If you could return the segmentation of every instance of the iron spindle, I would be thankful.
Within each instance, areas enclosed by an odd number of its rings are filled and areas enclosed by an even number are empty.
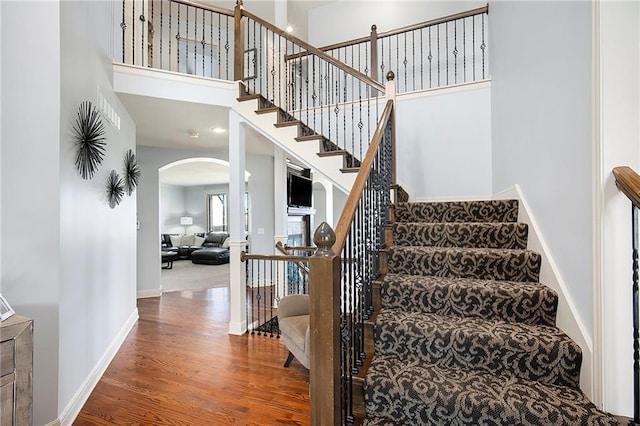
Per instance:
[[[445,22],[445,42],[446,62],[446,84],[449,85],[449,47],[448,26],[448,22]]]
[[[466,18],[463,18],[462,22],[463,26],[463,82],[466,82],[466,30]]]
[[[149,67],[153,67],[153,42],[152,38],[155,32],[153,27],[154,15],[154,8],[155,10],[154,4],[155,4],[152,0],[151,3],[151,17],[148,21],[149,35],[149,52],[150,60]]]
[[[177,67],[177,71],[180,72],[180,18],[181,4],[177,3],[177,28],[178,26],[176,37],[176,47]]]
[[[437,85],[439,88],[440,84],[440,27],[436,25],[437,37],[437,41],[436,39],[437,47],[437,75]]]
[[[226,15],[225,20],[225,60],[226,66],[225,79],[229,80],[229,52],[230,48],[229,39],[229,23],[230,17]],[[219,73],[217,78],[221,78],[221,74]],[[220,48],[220,46],[218,46],[218,51]]]
[[[132,42],[131,46],[132,58],[132,65],[135,65],[135,2],[132,2],[132,18],[131,22],[132,34]]]
[[[472,19],[472,55],[473,75],[473,79],[475,82],[476,78],[476,61],[475,57],[476,57],[475,36],[476,35],[475,28],[475,16],[473,16]]]
[[[405,91],[407,91],[407,66],[408,62],[407,57],[407,33],[404,33],[404,58],[403,62],[404,70],[404,79]]]
[[[411,31],[412,37],[412,76],[413,86],[412,90],[415,91],[416,89],[415,67],[416,63],[415,58],[415,31]]]
[[[638,253],[639,249],[638,207],[632,205],[632,289],[633,339],[634,361],[633,365],[634,407],[634,419],[628,423],[633,426],[640,426],[640,346],[639,301],[639,257]]]
[[[159,40],[160,62],[160,69],[163,69],[163,34],[164,36],[163,27],[163,6],[164,2],[162,0],[160,3],[160,35]]]
[[[209,61],[211,77],[216,77],[221,78],[220,67],[218,60],[218,73],[216,74],[214,73],[214,69],[213,59],[214,55],[213,50],[214,43],[213,42],[213,27],[214,17],[213,12],[209,12],[209,23],[210,21],[209,30]],[[204,28],[203,30],[203,40],[204,38]],[[219,52],[219,45],[218,50]],[[204,62],[204,57],[203,60]],[[227,77],[228,79],[228,74]]]
[[[453,52],[454,58],[454,84],[457,84],[457,56],[458,52],[457,45],[457,21],[454,21],[454,48]]]
[[[485,76],[485,47],[486,49],[485,40],[485,29],[484,18],[484,14],[481,15],[482,21],[481,19],[482,25],[482,42],[480,47],[482,52],[482,77],[484,80]]]

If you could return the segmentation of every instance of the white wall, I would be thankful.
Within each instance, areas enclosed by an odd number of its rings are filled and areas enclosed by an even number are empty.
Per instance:
[[[591,4],[587,2],[496,2],[491,4],[490,51],[490,66],[492,73],[491,113],[493,142],[493,193],[519,184],[540,227],[541,232],[549,247],[575,308],[575,314],[589,340],[593,334],[592,220],[592,142]]]
[[[487,197],[492,194],[491,101],[491,89],[488,83],[480,83],[449,89],[442,89],[424,92],[418,97],[414,95],[401,95],[397,97],[396,126],[397,182],[413,190],[417,199],[429,199],[471,197]]]
[[[597,396],[602,402],[606,410],[629,416],[633,416],[632,367],[633,361],[631,291],[632,276],[631,261],[631,213],[630,202],[616,187],[611,171],[613,167],[627,165],[640,172],[640,52],[638,48],[640,40],[640,8],[638,2],[598,2],[595,10],[600,26],[596,27],[595,42],[600,61],[596,65],[596,78],[599,83],[595,107],[597,127],[596,141],[599,158],[596,171],[596,211],[603,226],[596,228],[596,254],[601,256],[600,268],[596,270],[597,294],[602,302],[596,304],[596,315],[601,314],[602,326],[595,330],[595,344],[601,355],[601,369],[596,377],[602,380],[602,394]]]
[[[319,47],[370,35],[371,27],[375,23],[378,32],[383,32],[433,19],[486,5],[486,1],[431,1],[405,1],[401,2],[364,0],[365,1],[343,0],[338,0],[310,9],[308,13],[308,39],[311,44]],[[327,23],[330,23],[330,30],[327,29]]]
[[[17,312],[34,319],[34,424],[46,424],[69,416],[78,407],[95,370],[135,316],[135,197],[126,199],[115,211],[108,208],[104,194],[104,181],[110,168],[121,169],[126,148],[135,148],[135,127],[111,91],[111,77],[112,13],[115,2],[2,2],[2,209],[2,291]],[[74,169],[71,130],[77,109],[82,100],[95,101],[98,86],[122,118],[122,128],[119,133],[106,124],[107,150],[104,162],[93,180],[84,181]],[[38,52],[38,67],[28,66],[28,52]],[[23,31],[25,21],[34,26],[28,32]]]
[[[2,262],[1,291],[17,313],[34,319],[34,424],[44,424],[57,418],[58,410],[59,351],[60,255],[60,137],[61,127],[59,111],[61,98],[60,69],[60,5],[56,2],[31,3],[27,2],[1,2],[2,20],[0,27],[2,38],[1,54],[2,58],[2,164],[1,168],[2,228]],[[30,52],[38,52],[38,66],[22,66]],[[24,22],[30,23],[30,31],[24,31]]]
[[[185,231],[184,225],[180,225],[180,217],[186,216],[185,197],[185,193],[186,187],[177,185],[161,184],[160,187],[159,215],[160,219],[160,233],[175,234],[183,234]]]
[[[59,390],[58,413],[65,417],[72,404],[77,404],[76,395],[103,357],[126,333],[137,316],[135,293],[136,285],[136,192],[131,196],[125,195],[120,205],[113,209],[109,208],[105,193],[105,184],[109,171],[113,169],[122,175],[124,156],[128,149],[135,149],[135,125],[114,93],[111,84],[112,27],[117,4],[110,1],[92,2],[68,1],[60,3],[61,80],[59,148],[60,166],[60,301],[59,306],[60,328]],[[70,129],[80,103],[87,100],[95,104],[98,87],[121,118],[121,127],[118,132],[102,115],[107,146],[104,161],[92,180],[83,180],[74,168],[73,146]]]

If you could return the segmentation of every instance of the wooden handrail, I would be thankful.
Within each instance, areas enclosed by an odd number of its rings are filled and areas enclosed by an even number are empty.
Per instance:
[[[330,63],[346,73],[355,77],[383,93],[385,92],[385,87],[381,84],[359,71],[349,66],[327,54],[319,49],[283,30],[263,19],[242,8],[241,7],[242,16],[252,19],[276,34],[303,48],[306,52],[300,52],[297,56],[305,56],[308,54],[312,54]]]
[[[468,17],[488,12],[489,7],[488,4],[486,6],[434,19],[420,23],[407,26],[381,33],[377,33],[377,39],[379,39],[407,32],[417,30]],[[371,40],[371,36],[365,36],[350,40],[320,47],[318,49],[324,52],[338,49],[367,42]],[[290,60],[298,57],[301,54],[290,54],[285,56],[285,60]],[[303,57],[306,53],[302,53]]]
[[[640,176],[634,170],[627,166],[621,166],[619,167],[615,167],[612,172],[615,177],[617,186],[629,199],[637,208],[640,208]]]
[[[239,259],[243,262],[247,260],[265,260],[288,261],[297,262],[304,261],[308,261],[310,256],[303,256],[281,255],[272,255],[250,254],[246,253],[242,251]]]
[[[290,255],[289,254],[288,249],[290,249],[290,247],[283,245],[282,242],[278,241],[275,246],[277,250],[284,254],[286,256]],[[301,261],[297,261],[295,262],[294,262],[298,267],[300,269],[308,275],[309,271],[308,267],[302,262]],[[316,247],[312,247],[313,250],[307,250],[310,251],[315,251]],[[281,258],[285,256],[277,256]],[[308,257],[306,257],[306,258],[308,262]],[[304,257],[306,256],[301,256]]]
[[[333,252],[337,254],[342,252],[352,221],[357,209],[358,203],[362,193],[375,157],[374,153],[376,152],[382,140],[384,129],[388,120],[394,112],[394,101],[388,100],[380,118],[365,157],[361,165],[355,180],[345,204],[340,217],[335,228],[336,240],[332,247]]]
[[[170,2],[178,3],[183,4],[187,6],[190,6],[199,8],[213,12],[225,15],[232,17],[234,16],[234,12],[232,10],[228,10],[220,7],[209,5],[204,4],[188,0],[170,0]]]

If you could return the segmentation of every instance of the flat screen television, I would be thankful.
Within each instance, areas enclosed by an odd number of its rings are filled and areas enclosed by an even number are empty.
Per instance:
[[[292,207],[312,207],[312,197],[313,193],[312,184],[312,180],[309,178],[293,174],[289,174],[288,185],[288,205]]]

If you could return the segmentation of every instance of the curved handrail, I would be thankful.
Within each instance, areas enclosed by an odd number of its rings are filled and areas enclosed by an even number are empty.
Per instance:
[[[636,207],[640,208],[640,176],[634,170],[627,166],[622,166],[618,167],[615,167],[612,172],[615,177],[617,186]]]
[[[388,100],[380,118],[370,144],[361,165],[356,178],[335,228],[336,240],[332,247],[333,252],[337,254],[342,252],[349,230],[357,209],[359,200],[361,196],[374,161],[376,152],[382,140],[384,128],[394,111],[394,104],[393,100]]]
[[[294,56],[305,56],[310,53],[330,63],[346,73],[351,75],[383,93],[385,92],[385,87],[381,84],[363,73],[345,64],[341,61],[327,54],[319,49],[283,30],[263,19],[253,14],[242,7],[241,8],[242,16],[252,19],[276,34],[301,47],[306,50],[306,52],[302,52]]]
[[[302,248],[294,247],[287,246],[282,244],[282,242],[278,241],[275,246],[277,250],[281,252],[283,255],[288,256],[290,252],[287,250],[293,249],[297,250],[306,249],[312,249],[304,251],[315,251],[316,247],[306,247]],[[300,261],[296,261],[295,263],[298,267],[301,270],[308,275],[309,271],[308,267],[304,263]],[[285,256],[283,256],[277,256],[281,258]]]

